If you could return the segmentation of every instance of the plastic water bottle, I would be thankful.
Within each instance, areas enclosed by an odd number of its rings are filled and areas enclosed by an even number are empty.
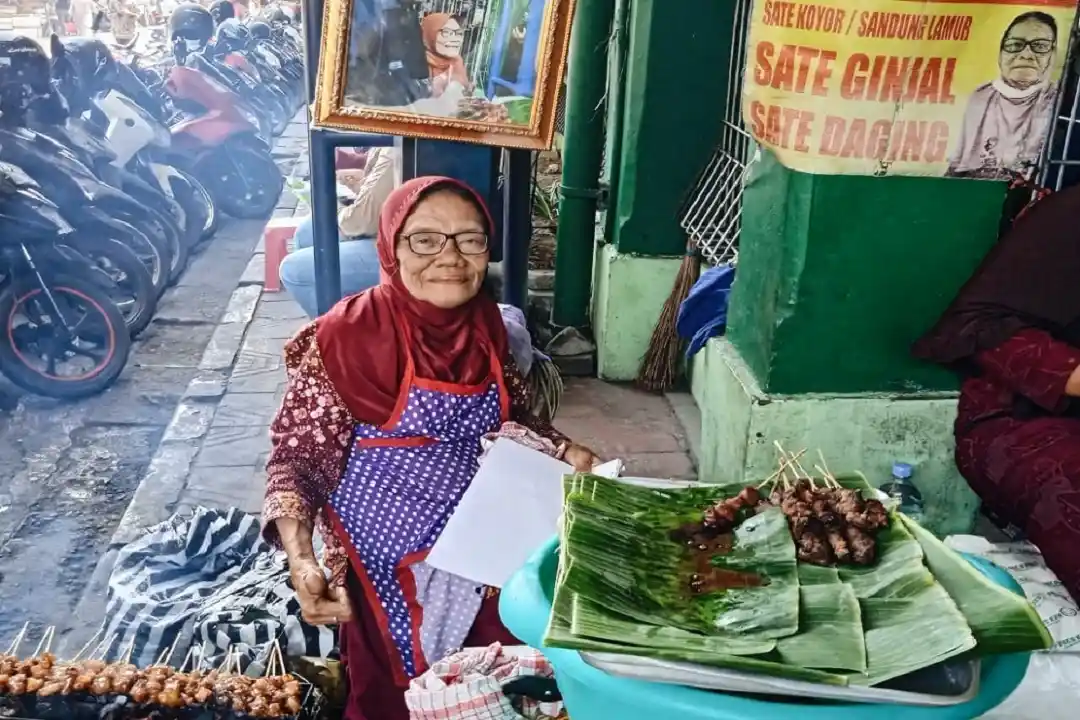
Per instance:
[[[879,489],[886,494],[899,502],[899,510],[917,522],[923,522],[923,498],[912,480],[913,470],[911,464],[896,462],[892,468],[892,479]]]

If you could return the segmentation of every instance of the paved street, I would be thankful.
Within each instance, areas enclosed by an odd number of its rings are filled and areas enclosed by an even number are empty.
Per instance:
[[[12,637],[26,620],[41,628],[48,625],[65,626],[146,471],[182,397],[194,378],[214,375],[200,368],[221,322],[244,312],[243,301],[254,311],[261,287],[237,288],[238,282],[260,281],[243,275],[259,242],[264,222],[227,220],[192,262],[180,282],[161,299],[153,324],[136,341],[128,366],[118,383],[101,395],[73,404],[26,396],[12,412],[0,413],[0,609],[0,639]],[[288,174],[293,169],[298,153],[304,150],[303,125],[294,123],[278,144],[279,163]],[[297,201],[286,191],[281,204],[289,214]]]

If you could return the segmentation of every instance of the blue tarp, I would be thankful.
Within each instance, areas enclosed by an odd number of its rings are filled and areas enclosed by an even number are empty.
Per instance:
[[[701,275],[680,307],[676,318],[676,332],[682,337],[690,341],[686,353],[687,361],[699,351],[710,338],[722,335],[725,331],[729,296],[735,275],[735,267],[731,265],[722,265],[707,270]]]

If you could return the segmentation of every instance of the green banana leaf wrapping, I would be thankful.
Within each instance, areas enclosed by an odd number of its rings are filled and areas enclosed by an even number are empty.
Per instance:
[[[783,516],[771,510],[749,519],[737,528],[731,551],[713,559],[716,566],[740,572],[758,572],[768,579],[768,585],[697,595],[687,592],[687,574],[696,570],[687,547],[671,539],[671,530],[700,519],[704,506],[739,493],[742,485],[658,491],[582,474],[564,480],[565,508],[559,576],[545,645],[579,650],[640,655],[837,685],[875,685],[975,649],[983,654],[1048,648],[1049,634],[1027,601],[989,581],[924,529],[895,513],[889,527],[878,535],[878,561],[871,567],[825,568],[794,562],[794,547]],[[869,491],[865,478],[840,478],[844,486]]]
[[[980,655],[1047,650],[1053,643],[1052,637],[1033,606],[1025,598],[989,580],[929,532],[904,515],[900,515],[905,527],[919,543],[925,555],[926,563],[938,581],[950,595],[966,618],[974,636]]]
[[[655,493],[651,499],[643,493],[621,492],[625,485],[609,480],[589,478],[566,494],[565,547],[569,558],[563,580],[571,590],[611,611],[642,622],[706,634],[732,635],[757,640],[789,636],[798,630],[799,592],[795,548],[785,518],[778,509],[749,518],[736,530],[730,551],[712,556],[712,565],[733,582],[762,583],[752,587],[734,587],[693,595],[688,580],[694,572],[708,573],[712,568],[698,566],[684,544],[671,538],[672,531],[689,522],[700,521],[702,504],[697,494]]]

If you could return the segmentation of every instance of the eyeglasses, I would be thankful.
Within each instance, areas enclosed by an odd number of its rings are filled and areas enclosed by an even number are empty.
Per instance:
[[[467,231],[462,233],[448,234],[433,232],[418,232],[403,237],[408,243],[411,251],[417,255],[426,256],[433,256],[441,253],[449,240],[454,240],[457,250],[463,255],[479,255],[484,253],[488,250],[489,240],[486,233],[473,231]]]
[[[1054,41],[1045,39],[1026,40],[1019,38],[1011,38],[1005,40],[1002,44],[1002,50],[1010,54],[1019,54],[1029,47],[1036,55],[1043,55],[1047,54],[1053,50],[1055,45]]]
[[[452,30],[453,29],[443,29],[438,32],[439,36],[445,39],[458,38],[462,38],[466,32],[462,29]]]

